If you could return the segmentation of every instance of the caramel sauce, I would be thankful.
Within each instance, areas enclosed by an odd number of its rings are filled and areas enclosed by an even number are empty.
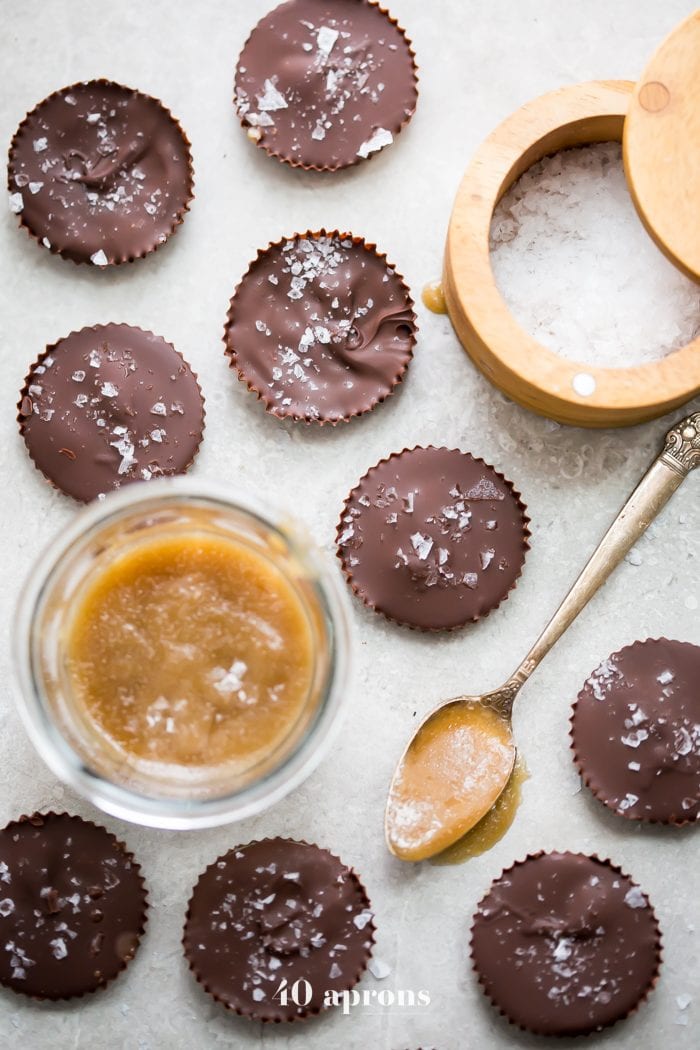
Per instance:
[[[98,731],[131,757],[193,768],[233,762],[245,769],[271,753],[283,741],[303,711],[310,694],[314,665],[313,640],[304,604],[291,583],[266,556],[236,541],[193,532],[144,542],[119,556],[87,584],[66,633],[66,668],[74,696]]]
[[[469,829],[474,827],[492,807],[507,784],[513,765],[515,751],[509,724],[495,710],[480,702],[457,701],[440,708],[420,729],[398,767],[391,786],[386,815],[387,840],[391,851],[401,859],[413,861],[423,860],[442,852]]]
[[[513,822],[522,799],[522,786],[530,776],[523,759],[518,757],[509,781],[495,804],[477,824],[459,840],[431,860],[432,864],[441,865],[459,864],[487,852],[503,838]]]
[[[427,283],[423,288],[421,297],[424,305],[431,311],[437,314],[447,314],[447,307],[442,284],[438,279]]]

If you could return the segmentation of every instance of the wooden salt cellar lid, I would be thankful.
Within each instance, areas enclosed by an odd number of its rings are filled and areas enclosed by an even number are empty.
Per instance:
[[[625,123],[623,141],[625,170],[631,194],[643,223],[658,246],[672,262],[694,280],[700,279],[700,9],[675,29],[655,53],[634,91]]]

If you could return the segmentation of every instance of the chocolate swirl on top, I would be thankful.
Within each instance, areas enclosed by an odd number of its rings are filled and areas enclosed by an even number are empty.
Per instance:
[[[237,1013],[263,1021],[293,1021],[318,1012],[329,1005],[327,993],[347,991],[357,983],[366,967],[374,937],[374,927],[367,894],[355,873],[329,852],[307,843],[278,838],[249,843],[226,854],[203,872],[192,893],[184,933],[184,952],[196,977],[213,997]],[[276,994],[283,980],[290,988],[297,980],[310,982],[310,1000],[303,1006]]]
[[[44,247],[74,261],[91,263],[99,267],[134,260],[161,246],[181,221],[193,195],[192,165],[188,141],[177,121],[158,100],[104,79],[72,85],[53,94],[31,111],[16,131],[10,150],[8,174],[10,209],[19,215],[20,221]]]
[[[312,423],[336,423],[364,413],[388,397],[407,372],[415,344],[416,322],[411,295],[399,274],[373,246],[346,233],[309,232],[273,244],[259,253],[238,287],[231,302],[225,334],[226,350],[240,377],[274,415]]]
[[[534,1033],[550,1035],[581,1035],[602,1029],[629,1015],[648,994],[656,981],[660,959],[660,935],[656,919],[645,893],[627,876],[607,861],[574,853],[555,853],[532,856],[502,873],[479,904],[472,927],[472,957],[479,980],[490,999],[513,1023]]]

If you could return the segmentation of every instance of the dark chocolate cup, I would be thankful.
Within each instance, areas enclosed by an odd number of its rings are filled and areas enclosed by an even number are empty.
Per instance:
[[[520,1019],[510,1014],[490,993],[478,967],[474,951],[474,932],[478,910],[497,884],[511,871],[541,857],[558,851],[539,850],[503,869],[500,875],[493,880],[486,893],[479,902],[471,925],[470,948],[471,967],[485,996],[501,1017],[520,1030],[553,1039],[584,1037],[598,1034],[635,1014],[642,1005],[646,1002],[658,983],[663,956],[663,943],[658,919],[648,896],[634,880],[608,858],[602,858],[596,854],[582,855],[605,866],[631,883],[634,888],[639,888],[645,899],[655,925],[654,968],[647,986],[630,1009],[604,1024],[577,1033],[567,1032],[558,1033],[540,1030],[523,1023]]]
[[[522,495],[507,478],[480,457],[471,456],[476,462],[481,463],[503,481],[510,490],[522,515],[523,525],[523,538],[522,543],[523,561],[520,569],[512,583],[497,601],[486,610],[475,616],[452,626],[422,626],[389,614],[357,583],[339,548],[339,541],[344,527],[343,520],[351,500],[361,489],[363,484],[379,466],[390,461],[394,456],[398,458],[417,449],[428,450],[437,446],[421,446],[407,447],[380,460],[365,473],[346,497],[336,530],[336,553],[341,563],[343,574],[354,595],[361,600],[366,607],[396,625],[425,633],[449,633],[463,629],[469,624],[477,623],[492,612],[508,599],[521,577],[527,553],[530,549],[530,519]],[[459,449],[449,449],[448,451],[464,452]]]
[[[387,255],[379,250],[376,244],[350,233],[322,228],[316,231],[308,230],[303,233],[296,233],[269,243],[266,248],[260,249],[236,287],[230,302],[223,338],[225,350],[231,368],[235,370],[238,378],[263,405],[266,411],[277,419],[303,423],[310,426],[336,426],[367,414],[395,394],[406,376],[412,360],[417,339],[418,327],[414,300],[405,279],[389,261]],[[318,239],[323,237],[351,240],[354,246],[360,247],[384,262],[387,267],[393,270],[398,283],[405,294],[406,304],[413,316],[414,333],[411,346],[405,361],[392,378],[390,387],[384,396],[374,398],[367,404],[336,418],[310,416],[293,412],[280,412],[278,404],[247,375],[245,367],[241,365],[237,352],[230,339],[230,330],[236,316],[237,298],[239,291],[258,263],[268,252],[298,238],[307,239]]]
[[[45,103],[64,96],[88,83],[116,88],[128,92],[134,97],[141,97],[158,105],[175,126],[182,138],[187,158],[187,188],[184,200],[177,213],[168,233],[154,237],[152,241],[137,252],[122,253],[120,257],[110,258],[103,266],[94,266],[88,258],[84,259],[76,258],[61,245],[52,243],[48,246],[48,250],[53,254],[69,260],[78,265],[86,265],[93,269],[105,269],[125,263],[131,263],[156,251],[166,243],[183,221],[195,196],[194,189],[194,174],[191,143],[182,126],[169,109],[160,99],[106,78],[95,78],[95,80],[76,82],[53,92],[35,106],[24,116],[12,138],[8,153],[8,191],[13,192],[11,178],[18,142],[29,126],[31,118]],[[19,215],[19,224],[33,240],[43,248],[47,248],[45,233],[32,229],[22,211]]]
[[[255,33],[259,23],[256,23],[245,41],[236,66],[233,101],[236,114],[249,139],[269,156],[293,168],[321,173],[330,173],[354,167],[373,158],[376,154],[371,152],[367,158],[356,156],[348,163],[321,165],[306,163],[285,155],[254,135],[255,128],[246,123],[245,115],[240,113],[237,103],[237,92],[236,85],[240,60]],[[394,140],[412,120],[416,110],[419,96],[419,68],[417,64],[415,51],[406,31],[384,6],[371,0],[358,0],[375,8],[403,35],[412,66],[415,95],[414,103],[409,113],[391,129]]]
[[[192,913],[192,901],[202,878],[240,845],[220,856],[201,873],[194,887],[188,903],[182,940],[183,950],[189,968],[194,977],[208,995],[228,1011],[242,1017],[267,1024],[285,1024],[306,1021],[311,1017],[317,1016],[331,1008],[331,1004],[310,1008],[304,1008],[301,1012],[284,1019],[267,1015],[264,1008],[249,1011],[229,1002],[212,989],[207,978],[196,965],[191,956],[191,941],[188,935],[188,928]],[[264,842],[287,841],[312,848],[327,854],[346,868],[361,896],[366,910],[371,910],[371,904],[365,887],[355,870],[344,865],[341,859],[330,851],[302,839],[296,840],[278,839],[271,837],[244,844],[249,846]],[[345,990],[349,992],[363,977],[372,954],[370,946],[356,972],[349,981]],[[375,942],[376,927],[372,918],[364,929],[372,946]]]
[[[25,438],[25,418],[21,410],[25,398],[29,396],[29,388],[32,384],[33,374],[34,369],[54,353],[57,347],[70,338],[86,330],[98,332],[106,325],[92,325],[73,331],[55,343],[47,345],[30,368],[20,392],[19,399],[17,403],[17,420],[20,434],[25,442],[28,455],[35,468],[54,489],[73,499],[86,503],[91,500],[82,500],[62,488],[37,462],[28,443]],[[191,467],[199,451],[203,437],[206,424],[206,406],[202,390],[197,375],[183,356],[172,344],[165,340],[190,371],[200,395],[202,410],[201,432],[189,462],[178,473],[183,474],[187,473]],[[156,335],[151,332],[134,325],[129,325],[124,322],[109,322],[130,328],[147,335]]]
[[[23,998],[39,1002],[64,1002],[77,1000],[100,991],[105,988],[121,975],[136,955],[145,931],[148,918],[149,903],[148,892],[141,870],[141,866],[123,842],[101,825],[69,813],[50,810],[46,812],[35,812],[29,815],[25,814],[7,824],[2,831],[27,822],[32,823],[38,818],[45,820],[54,818],[78,821],[105,833],[112,841],[115,851],[119,850],[130,863],[139,885],[139,891],[142,897],[142,915],[138,929],[134,932],[136,937],[133,947],[129,953],[123,957],[120,967],[108,977],[103,977],[92,987],[87,987],[84,991],[68,995],[43,995],[28,993],[9,985],[1,984],[0,986]]]
[[[598,801],[614,814],[631,822],[682,827],[700,824],[700,816],[693,818],[685,816],[681,813],[673,813],[665,818],[650,816],[643,814],[633,813],[628,809],[620,809],[607,794],[595,773],[588,769],[579,754],[576,738],[576,714],[578,703],[582,699],[586,685],[579,693],[577,699],[572,706],[572,712],[569,722],[570,746],[575,767],[584,785]],[[658,638],[636,641],[612,654],[611,656],[623,653],[636,647],[650,643],[668,643],[672,640],[662,636]]]

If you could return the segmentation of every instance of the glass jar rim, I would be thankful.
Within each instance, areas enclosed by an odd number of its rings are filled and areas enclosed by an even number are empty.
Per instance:
[[[291,515],[232,485],[180,476],[129,485],[86,506],[40,551],[20,592],[12,633],[14,699],[29,739],[44,762],[60,780],[108,814],[140,825],[175,830],[184,830],[213,827],[245,819],[267,809],[301,784],[327,754],[338,732],[348,690],[350,631],[347,597],[331,571],[325,555],[305,532],[304,526]],[[282,536],[292,555],[308,573],[327,629],[331,648],[330,671],[316,716],[294,750],[263,777],[231,793],[209,799],[153,798],[111,781],[89,768],[76,750],[69,744],[52,718],[36,673],[32,642],[34,616],[56,573],[75,545],[135,510],[161,510],[179,503],[208,505],[249,515],[257,524]]]

